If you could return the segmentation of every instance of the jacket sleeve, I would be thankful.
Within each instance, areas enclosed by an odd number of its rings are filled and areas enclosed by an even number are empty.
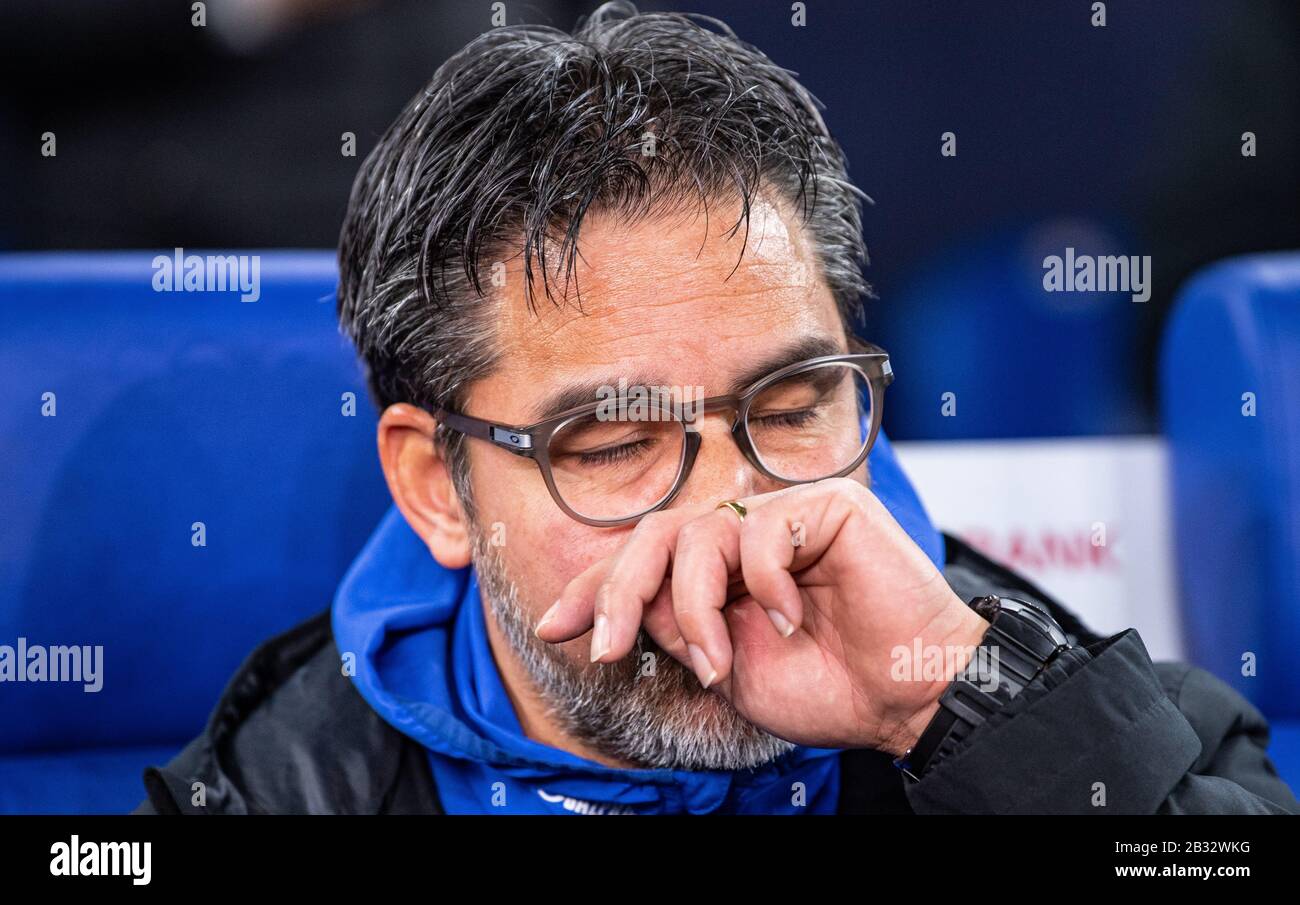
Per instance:
[[[1129,630],[1097,643],[1064,652],[1019,695],[976,730],[959,750],[934,765],[924,778],[906,789],[911,806],[918,813],[1072,813],[1267,814],[1300,813],[1300,805],[1267,756],[1268,726],[1262,715],[1238,693],[1206,671],[1183,664],[1153,664],[1136,630]]]
[[[147,767],[142,775],[147,795],[130,814],[135,815],[156,815],[199,814],[206,813],[206,809],[191,805],[192,791],[190,778],[199,774],[207,741],[201,736],[192,741],[165,767]]]

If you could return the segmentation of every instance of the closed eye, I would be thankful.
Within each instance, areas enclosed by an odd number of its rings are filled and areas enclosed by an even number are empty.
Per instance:
[[[576,454],[579,464],[585,466],[598,466],[615,464],[636,457],[655,442],[648,438],[629,443]]]
[[[751,415],[750,421],[752,425],[755,421],[761,427],[774,427],[779,428],[783,427],[796,428],[805,426],[812,421],[816,419],[817,415],[813,409],[802,409],[793,411],[777,413],[769,415],[763,415],[756,418]]]

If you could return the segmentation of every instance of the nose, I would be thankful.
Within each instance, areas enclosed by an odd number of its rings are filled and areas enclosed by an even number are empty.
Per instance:
[[[777,489],[782,485],[763,476],[743,454],[732,436],[733,415],[725,412],[709,413],[694,423],[701,438],[701,445],[692,470],[673,505],[715,504],[723,500],[747,497]]]

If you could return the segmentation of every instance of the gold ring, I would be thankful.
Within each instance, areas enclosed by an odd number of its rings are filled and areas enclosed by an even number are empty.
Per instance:
[[[747,509],[741,502],[734,500],[727,500],[718,504],[715,509],[727,508],[735,512],[742,522],[747,514]]]

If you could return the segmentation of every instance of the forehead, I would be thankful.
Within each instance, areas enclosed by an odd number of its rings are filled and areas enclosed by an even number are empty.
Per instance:
[[[733,229],[740,215],[740,206],[714,203],[706,210],[627,221],[595,211],[583,221],[577,263],[566,288],[563,272],[552,281],[553,304],[535,278],[535,303],[530,309],[523,288],[522,260],[507,261],[505,287],[497,292],[496,338],[501,364],[470,396],[499,397],[509,392],[513,399],[493,399],[494,415],[524,417],[528,402],[555,382],[619,376],[679,385],[703,386],[708,393],[729,392],[728,379],[771,350],[809,339],[826,338],[843,350],[844,333],[835,302],[817,267],[813,249],[803,226],[785,208],[760,197],[752,204],[748,223]]]

